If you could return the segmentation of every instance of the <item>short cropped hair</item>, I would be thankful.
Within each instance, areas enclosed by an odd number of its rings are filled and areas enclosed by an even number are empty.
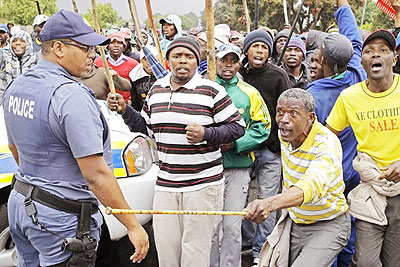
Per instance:
[[[51,49],[53,46],[54,42],[59,41],[68,42],[71,40],[69,39],[53,39],[55,40],[50,40],[42,42],[41,47],[42,54],[45,55],[50,53]]]
[[[290,98],[297,99],[301,100],[304,105],[307,112],[315,112],[315,102],[313,96],[305,90],[304,89],[296,88],[292,88],[285,91],[279,96],[278,100]]]

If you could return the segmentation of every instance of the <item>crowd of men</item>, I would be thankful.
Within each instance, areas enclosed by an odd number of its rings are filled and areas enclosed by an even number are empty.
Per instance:
[[[289,25],[279,33],[264,26],[247,34],[233,31],[225,24],[215,25],[216,81],[208,80],[206,32],[195,28],[185,33],[179,16],[170,15],[160,20],[161,56],[155,46],[153,36],[144,29],[135,35],[129,28],[108,29],[105,37],[98,35],[75,12],[61,11],[50,17],[39,15],[33,24],[35,31],[34,37],[19,29],[11,30],[0,24],[0,65],[1,91],[10,149],[19,166],[9,204],[10,230],[17,249],[19,266],[79,266],[80,262],[92,267],[102,219],[96,205],[129,208],[120,191],[110,170],[110,147],[108,129],[94,98],[107,100],[109,109],[119,113],[131,130],[150,136],[156,141],[160,167],[155,186],[153,210],[172,210],[246,211],[245,220],[238,216],[213,216],[153,215],[153,224],[159,267],[200,266],[241,267],[241,250],[252,248],[254,266],[324,266],[395,267],[400,261],[400,157],[400,92],[397,51],[400,47],[400,23],[400,0],[391,0],[397,14],[394,31],[380,29],[362,36],[347,0],[337,0],[336,20],[339,32],[328,33],[311,30],[303,34],[291,33]],[[141,262],[148,250],[147,236],[134,215],[118,215],[118,219],[126,226],[135,251],[130,260]],[[62,238],[41,230],[29,207],[31,198],[37,207],[37,219],[46,221],[52,231],[65,238],[77,238],[83,241],[84,251],[60,251]],[[106,58],[117,92],[110,93],[102,59],[95,50],[98,45],[106,46]],[[79,236],[82,217],[75,216],[89,203],[93,227],[83,236]],[[49,194],[63,203],[60,207],[32,195],[35,190]],[[13,101],[21,101],[33,107],[21,115],[12,110]],[[257,199],[248,204],[250,179],[257,180]],[[61,211],[66,222],[60,230],[58,215]],[[166,68],[156,59],[165,58]],[[64,198],[79,206],[64,202]]]

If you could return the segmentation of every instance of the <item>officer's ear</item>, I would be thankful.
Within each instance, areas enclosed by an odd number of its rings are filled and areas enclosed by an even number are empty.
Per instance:
[[[65,44],[64,44],[59,40],[55,40],[57,41],[54,41],[51,49],[52,51],[57,57],[62,58],[64,57],[65,48]]]

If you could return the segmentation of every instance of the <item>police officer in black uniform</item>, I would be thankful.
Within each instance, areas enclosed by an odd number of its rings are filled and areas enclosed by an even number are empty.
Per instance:
[[[89,72],[96,45],[107,45],[109,39],[95,33],[93,29],[85,23],[81,16],[73,12],[61,10],[52,16],[47,22],[41,32],[43,58],[39,64],[12,82],[3,96],[4,112],[10,150],[19,165],[8,204],[8,211],[11,234],[18,252],[18,266],[93,266],[96,258],[96,249],[100,234],[102,218],[98,209],[99,201],[105,206],[130,209],[112,172],[112,157],[108,127],[90,89],[72,79],[72,76],[80,77]],[[134,215],[115,215],[126,226],[130,240],[136,251],[131,257],[132,261],[139,262],[146,256],[149,246],[147,234]]]

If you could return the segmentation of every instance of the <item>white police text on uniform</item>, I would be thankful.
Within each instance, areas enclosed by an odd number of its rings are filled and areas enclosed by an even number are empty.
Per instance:
[[[9,101],[8,112],[12,113],[11,112],[11,111],[16,115],[24,117],[29,119],[33,119],[33,113],[35,102],[35,101],[30,100],[17,97],[10,95]]]

